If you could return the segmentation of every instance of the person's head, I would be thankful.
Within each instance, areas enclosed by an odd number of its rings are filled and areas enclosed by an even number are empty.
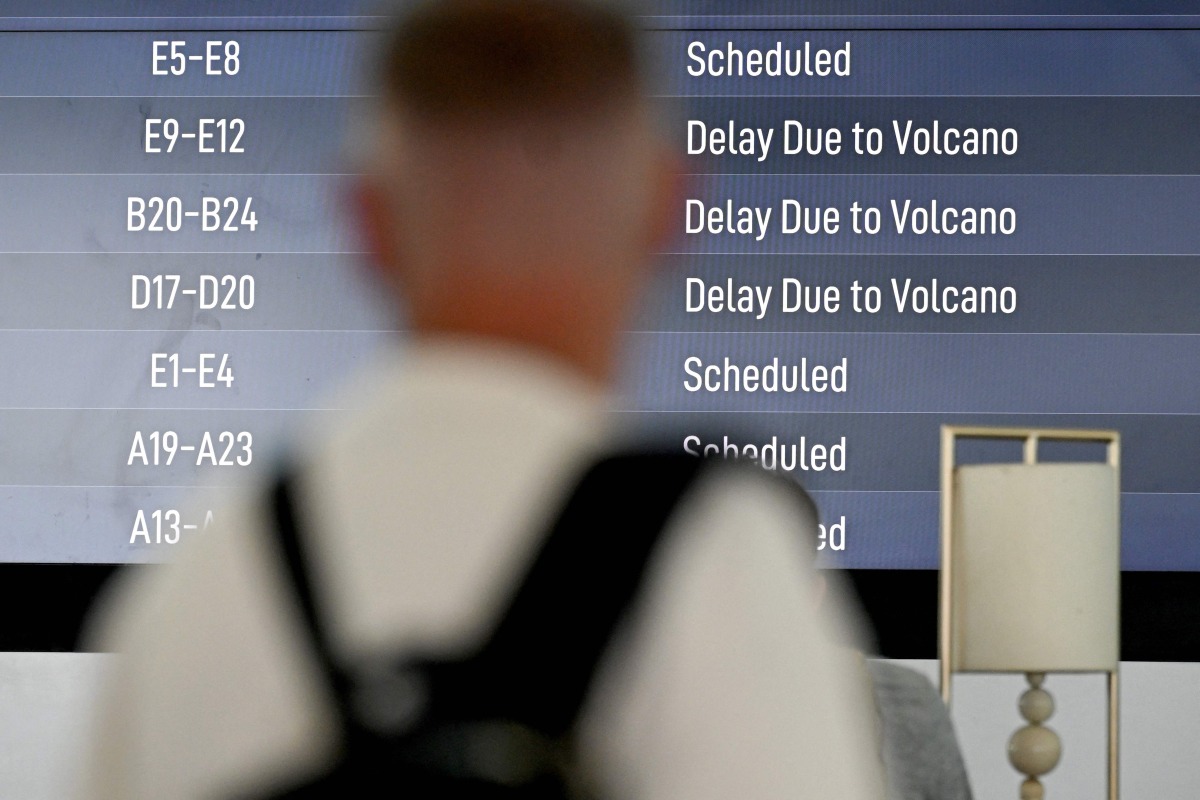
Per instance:
[[[413,332],[452,332],[494,337],[549,350],[596,377],[607,378],[617,337],[648,270],[651,256],[668,237],[678,192],[677,175],[649,103],[640,40],[632,22],[608,3],[573,0],[447,0],[425,3],[405,15],[387,45],[382,62],[383,108],[361,203],[368,243],[390,286],[402,297]]]

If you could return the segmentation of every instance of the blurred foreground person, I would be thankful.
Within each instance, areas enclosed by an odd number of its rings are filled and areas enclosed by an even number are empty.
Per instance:
[[[807,498],[757,471],[679,466],[683,457],[598,461],[620,436],[604,405],[623,326],[678,213],[678,178],[649,108],[634,30],[607,5],[547,0],[453,0],[418,8],[403,19],[385,55],[380,129],[358,206],[375,261],[389,289],[404,301],[412,335],[406,348],[364,380],[364,395],[335,429],[296,448],[289,482],[253,488],[233,499],[175,563],[121,588],[103,615],[99,640],[121,654],[102,702],[87,795],[108,800],[394,796],[420,798],[462,779],[453,797],[551,797],[555,792],[630,799],[878,798],[878,757],[871,749],[867,701],[837,669],[811,602],[810,574],[796,581],[816,519]],[[424,768],[444,772],[445,783],[405,784]],[[659,543],[638,555],[646,536]]]

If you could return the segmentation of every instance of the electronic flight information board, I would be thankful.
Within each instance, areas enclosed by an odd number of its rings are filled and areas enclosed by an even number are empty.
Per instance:
[[[1122,567],[1133,574],[1200,571],[1200,120],[1200,20],[1182,4],[976,3],[771,3],[658,2],[641,19],[660,55],[662,100],[671,107],[670,139],[692,176],[660,287],[631,335],[621,411],[631,423],[697,455],[749,458],[797,478],[819,501],[829,562],[860,571],[929,571],[938,567],[938,427],[945,423],[1118,429],[1122,437]],[[351,172],[345,150],[359,106],[370,101],[364,62],[385,21],[373,4],[353,2],[15,2],[0,7],[0,561],[11,564],[114,564],[163,560],[214,520],[190,487],[241,484],[272,465],[290,433],[335,412],[330,393],[401,326],[359,272],[360,249],[342,207]]]

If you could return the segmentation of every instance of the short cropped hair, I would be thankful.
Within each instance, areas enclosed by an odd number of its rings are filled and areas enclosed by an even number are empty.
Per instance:
[[[401,18],[385,50],[382,73],[384,98],[417,118],[435,122],[476,119],[517,118],[532,115],[564,116],[597,113],[635,101],[645,93],[638,35],[631,21],[611,0],[606,5],[580,0],[443,0],[424,3]]]

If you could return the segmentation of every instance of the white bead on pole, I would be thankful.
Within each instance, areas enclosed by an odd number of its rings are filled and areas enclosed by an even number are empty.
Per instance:
[[[1022,694],[1018,705],[1021,715],[1029,724],[1017,730],[1010,739],[1008,745],[1008,756],[1011,764],[1020,772],[1027,776],[1020,789],[1020,800],[1043,800],[1044,790],[1039,778],[1053,769],[1061,758],[1061,743],[1057,733],[1041,724],[1053,714],[1054,704],[1052,696],[1041,687],[1046,673],[1027,673],[1027,679],[1031,687]]]

